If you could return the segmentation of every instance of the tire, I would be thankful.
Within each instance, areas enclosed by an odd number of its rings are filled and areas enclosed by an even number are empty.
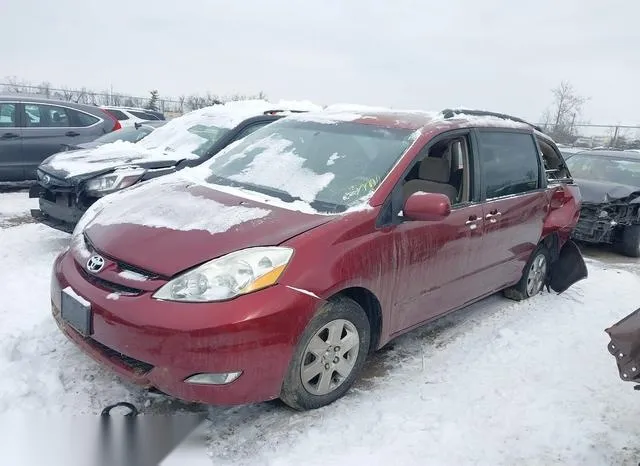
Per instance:
[[[517,301],[521,301],[532,297],[539,293],[543,289],[549,275],[550,263],[550,255],[548,249],[541,243],[532,254],[529,260],[524,268],[522,276],[519,282],[513,287],[504,290],[505,297]],[[539,268],[541,264],[545,264],[543,271]]]
[[[345,394],[355,381],[368,355],[371,336],[370,324],[364,309],[354,301],[345,297],[330,301],[319,310],[306,327],[296,347],[282,386],[280,397],[282,401],[292,408],[300,411],[319,408],[334,402]],[[334,337],[340,332],[340,340]]]
[[[640,257],[640,225],[629,225],[624,228],[622,236],[622,241],[619,245],[619,249],[622,254],[627,256],[636,258]]]

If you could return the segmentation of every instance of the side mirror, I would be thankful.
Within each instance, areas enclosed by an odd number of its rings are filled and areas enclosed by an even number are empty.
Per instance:
[[[437,221],[442,220],[449,216],[451,209],[451,204],[449,198],[445,194],[433,193],[417,192],[410,195],[405,202],[403,210],[404,217],[410,220],[423,221]]]

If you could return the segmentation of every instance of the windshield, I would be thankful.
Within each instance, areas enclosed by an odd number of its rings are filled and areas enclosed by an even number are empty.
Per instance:
[[[573,177],[597,181],[635,186],[640,186],[640,157],[637,161],[632,159],[604,156],[576,154],[567,160],[566,163]]]
[[[411,143],[411,131],[403,129],[391,129],[356,123],[322,123],[292,119],[282,119],[258,130],[224,151],[205,167],[208,174],[207,182],[240,187],[278,197],[288,202],[299,200],[307,202],[317,210],[328,212],[340,212],[361,202],[372,193]]]
[[[165,152],[175,152],[187,154],[192,154],[199,157],[205,156],[210,149],[230,130],[213,125],[211,121],[205,117],[188,114],[187,115],[177,118],[152,132],[149,136],[143,139],[139,144],[147,149],[158,149]]]
[[[139,141],[152,132],[153,128],[146,126],[142,126],[138,129],[131,127],[126,127],[106,134],[94,140],[93,142],[99,145],[107,144],[118,141],[125,141],[134,143]]]

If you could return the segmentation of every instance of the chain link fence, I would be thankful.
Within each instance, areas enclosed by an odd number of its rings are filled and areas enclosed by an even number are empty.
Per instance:
[[[569,128],[546,124],[537,124],[543,131],[553,137],[557,143],[572,147],[585,148],[597,148],[618,149],[622,150],[627,149],[640,149],[640,126],[624,125],[575,124]]]
[[[63,88],[55,88],[46,83],[35,85],[12,82],[0,82],[0,93],[28,95],[37,95],[45,98],[98,106],[118,106],[142,108],[147,108],[151,101],[151,96],[142,97],[115,92],[111,90],[98,92],[84,88],[79,89]],[[243,95],[239,94],[221,97],[213,94],[181,96],[177,99],[158,97],[154,105],[156,109],[162,112],[169,118],[179,116],[189,111],[229,101],[252,99],[266,99],[266,95],[261,92],[255,95]]]

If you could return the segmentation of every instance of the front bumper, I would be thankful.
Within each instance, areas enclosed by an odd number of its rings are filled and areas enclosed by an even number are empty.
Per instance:
[[[69,189],[59,190],[52,188],[46,188],[38,184],[31,187],[29,193],[29,198],[38,198],[39,202],[39,209],[32,209],[31,214],[34,219],[53,228],[68,232],[71,232],[76,224],[85,212],[88,207],[77,203],[75,192]]]
[[[622,226],[613,221],[606,219],[595,219],[581,216],[574,230],[572,237],[576,240],[589,243],[604,243],[611,244],[618,241],[622,227]]]
[[[265,401],[277,398],[288,366],[299,337],[321,301],[313,297],[280,285],[222,303],[208,304],[177,303],[153,300],[149,291],[135,296],[120,296],[114,301],[113,290],[89,282],[69,252],[65,252],[55,260],[51,286],[53,315],[62,331],[88,355],[130,381],[149,388],[153,387],[167,394],[186,401],[220,405],[233,405]],[[85,338],[60,319],[60,292],[68,286],[91,303],[93,333]],[[198,373],[222,373],[242,371],[242,376],[227,385],[199,385],[186,383],[185,378]]]

